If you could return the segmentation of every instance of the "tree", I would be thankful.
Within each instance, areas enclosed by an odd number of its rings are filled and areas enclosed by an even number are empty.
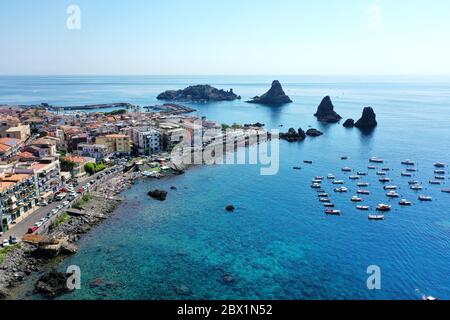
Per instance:
[[[69,172],[73,171],[74,168],[76,164],[73,162],[63,157],[62,157],[60,161],[61,169],[61,171],[65,172]]]
[[[90,175],[91,175],[95,174],[96,170],[96,165],[93,163],[88,163],[84,165],[84,170]]]

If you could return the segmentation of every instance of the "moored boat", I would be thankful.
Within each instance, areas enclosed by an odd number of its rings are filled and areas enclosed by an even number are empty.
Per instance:
[[[440,185],[441,183],[441,181],[433,180],[431,180],[430,179],[429,184],[434,185]]]
[[[358,189],[357,194],[361,194],[368,195],[370,194],[370,191],[366,190],[359,190]]]
[[[392,206],[385,204],[379,204],[376,210],[379,211],[386,212],[391,210]]]
[[[382,177],[384,178],[380,178],[379,181],[383,183],[386,183],[391,182],[391,179],[386,177]]]
[[[341,160],[348,160],[348,157],[347,156],[343,156],[342,155]]]
[[[369,211],[370,209],[370,207],[368,206],[359,205],[355,207],[359,210],[365,211]]]
[[[406,171],[409,172],[417,172],[417,169],[415,168],[407,168]]]
[[[321,184],[322,182],[322,180],[312,180],[313,185],[314,183],[317,184]]]
[[[369,159],[370,162],[375,163],[384,163],[384,160],[376,157],[373,157]]]
[[[328,174],[327,179],[331,180],[336,178],[335,175],[331,174]]]
[[[317,176],[313,179],[318,180],[324,180],[324,177],[320,176]]]
[[[294,170],[301,170],[302,168],[298,166],[293,167]]]
[[[398,193],[394,191],[391,191],[387,193],[386,196],[392,198],[398,198],[400,197],[400,193],[399,195]]]
[[[369,183],[365,182],[361,182],[356,185],[359,187],[368,187],[369,185]]]
[[[311,186],[311,188],[316,189],[321,188],[321,185],[316,183],[313,183]]]
[[[324,203],[324,207],[330,208],[334,208],[336,206],[334,204],[327,202],[329,203]]]
[[[318,196],[319,198],[328,197],[328,194],[326,193],[319,193]]]
[[[438,180],[444,180],[447,178],[444,176],[435,176],[435,179]]]
[[[411,185],[410,189],[416,191],[423,190],[423,186],[419,185]]]
[[[411,202],[406,200],[407,199],[402,199],[401,201],[400,199],[399,205],[402,206],[411,206],[412,204]]]
[[[419,182],[414,180],[412,180],[407,183],[410,185],[419,185]]]
[[[390,171],[390,168],[384,167],[380,170],[385,171]]]
[[[401,176],[404,177],[412,177],[412,173],[411,172],[407,172],[405,171],[401,173]]]
[[[444,170],[435,170],[434,173],[437,174],[444,174],[447,172]]]
[[[350,176],[349,179],[354,180],[358,180],[360,177],[356,175],[352,175],[354,176]]]
[[[432,201],[432,197],[430,196],[420,195],[418,199],[420,200],[418,201],[423,201],[428,202]]]
[[[377,169],[377,167],[375,166],[368,166],[368,169],[373,170]]]
[[[334,191],[340,193],[344,193],[348,192],[348,189],[346,187],[343,187],[339,188],[335,188]]]
[[[387,173],[382,171],[378,171],[376,174],[380,176],[386,176]]]
[[[357,196],[353,196],[351,200],[353,202],[362,202],[363,200],[363,199]]]
[[[328,203],[332,201],[328,198],[320,198],[319,201],[323,203]]]
[[[357,175],[361,176],[365,176],[368,174],[365,172],[357,172]]]
[[[438,162],[433,165],[437,168],[444,168],[445,166],[445,164],[440,162]]]
[[[311,164],[314,162],[310,160],[304,160],[304,163],[307,164]]]
[[[369,215],[368,218],[370,220],[378,220],[378,221],[386,219],[385,218],[385,216],[383,215]]]
[[[389,186],[384,186],[384,190],[397,190],[398,188],[397,186],[391,185],[387,185]]]
[[[328,215],[341,215],[341,210],[339,210],[327,209],[326,211],[325,209],[325,213]]]
[[[414,162],[408,159],[401,162],[404,166],[405,165],[414,166],[415,164]]]
[[[450,193],[450,189],[442,189],[441,191],[444,193]]]
[[[345,167],[341,169],[343,173],[344,172],[351,172],[352,170],[352,169],[348,167]]]
[[[332,183],[336,185],[338,184],[342,184],[346,183],[342,180],[334,180]]]

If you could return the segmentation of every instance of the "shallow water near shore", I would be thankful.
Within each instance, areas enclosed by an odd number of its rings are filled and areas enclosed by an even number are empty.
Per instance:
[[[434,177],[432,163],[439,161],[450,163],[450,128],[448,124],[450,117],[450,82],[448,78],[342,78],[280,77],[280,81],[295,103],[277,108],[249,105],[242,101],[208,104],[188,104],[198,110],[196,114],[227,123],[265,123],[268,128],[291,127],[307,129],[311,125],[323,131],[325,136],[299,143],[280,142],[280,172],[273,176],[260,176],[260,167],[248,165],[205,166],[192,169],[182,176],[156,181],[140,181],[122,195],[127,199],[112,217],[86,235],[79,243],[80,252],[58,265],[61,270],[72,264],[80,266],[82,273],[82,289],[59,299],[420,299],[422,294],[429,294],[443,299],[450,298],[449,266],[450,262],[450,195],[441,193],[441,187],[449,188],[449,174],[443,186],[430,186],[427,181]],[[208,83],[223,88],[232,88],[245,99],[266,91],[273,77],[207,77],[158,78],[152,77],[120,78],[78,78],[41,80],[35,89],[51,94],[45,99],[37,94],[36,102],[75,104],[80,88],[90,87],[92,100],[86,95],[76,104],[120,101],[154,105],[156,94],[166,89],[180,88],[197,83]],[[382,222],[367,221],[367,212],[358,212],[350,199],[356,189],[356,182],[352,182],[341,171],[341,167],[348,166],[358,171],[367,171],[368,159],[373,156],[383,157],[391,171],[389,175],[403,197],[416,203],[411,207],[401,208],[392,200],[394,208]],[[379,127],[371,133],[363,133],[355,129],[344,129],[341,124],[325,125],[317,123],[312,114],[324,95],[330,95],[339,114],[358,119],[364,106],[371,105],[378,115]],[[327,217],[309,183],[314,176],[329,173],[344,179],[353,192],[346,194],[333,194],[331,183],[324,181],[324,187],[344,215],[340,217]],[[365,197],[365,204],[373,206],[388,201],[375,173],[371,172],[364,181],[370,182],[371,195]],[[380,266],[382,273],[382,290],[372,291],[366,288],[367,268],[371,265]],[[434,197],[432,203],[418,203],[417,194],[407,188],[410,179],[422,181],[426,189],[421,193]],[[409,158],[418,163],[418,171],[413,178],[402,178],[400,174],[404,168],[399,162]],[[147,197],[146,193],[155,187],[170,191],[166,202],[158,202]],[[9,97],[1,91],[0,102],[13,101],[14,90],[10,89]],[[225,207],[230,204],[236,205],[236,213],[225,213]],[[302,164],[304,159],[313,160],[313,165]],[[346,162],[339,158],[344,155],[350,157]],[[297,165],[303,168],[299,171],[292,170]]]

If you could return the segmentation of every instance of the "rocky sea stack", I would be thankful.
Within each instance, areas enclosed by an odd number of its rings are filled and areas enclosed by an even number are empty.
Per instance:
[[[306,135],[310,137],[318,137],[324,134],[320,131],[316,129],[312,128],[306,131]]]
[[[365,107],[363,111],[362,117],[355,123],[355,127],[362,129],[371,129],[376,127],[377,125],[376,115],[372,107]]]
[[[209,85],[197,85],[193,86],[190,86],[182,90],[172,90],[166,91],[158,95],[157,98],[159,100],[174,101],[185,102],[199,102],[222,101],[232,101],[237,99],[241,99],[241,97],[235,94],[231,88],[229,92],[224,90],[215,88]]]
[[[261,96],[257,96],[246,102],[251,103],[260,104],[274,106],[281,105],[289,103],[292,103],[292,100],[285,93],[279,81],[278,80],[274,80],[271,87],[268,92],[267,92]]]
[[[167,196],[167,192],[162,190],[155,190],[148,192],[148,196],[149,196],[154,199],[161,201],[165,201]]]
[[[342,118],[341,116],[334,111],[334,107],[331,100],[329,96],[326,96],[321,102],[319,106],[315,115],[313,115],[317,117],[319,121],[324,122],[331,123],[335,123],[339,122]]]
[[[352,119],[348,119],[344,122],[343,126],[346,128],[353,128],[355,123],[356,122]]]
[[[71,291],[67,285],[67,280],[69,279],[69,275],[57,271],[53,271],[49,273],[42,276],[37,282],[35,286],[35,292],[51,298],[59,296],[67,293]]]
[[[304,141],[306,137],[306,133],[300,127],[297,131],[293,128],[290,128],[288,132],[286,133],[280,133],[279,138],[285,140],[289,142],[297,142]]]

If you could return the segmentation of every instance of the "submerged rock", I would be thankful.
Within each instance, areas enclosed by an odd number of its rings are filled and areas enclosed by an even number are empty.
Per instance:
[[[362,129],[368,129],[375,128],[377,125],[376,115],[372,107],[365,107],[363,111],[362,117],[355,123],[355,127]]]
[[[306,137],[305,131],[300,128],[296,131],[294,128],[290,128],[287,133],[280,133],[279,138],[285,140],[289,142],[295,142],[304,141]]]
[[[352,119],[348,119],[344,122],[343,126],[347,128],[351,128],[354,127],[355,121]]]
[[[171,186],[170,189],[173,190],[177,190],[177,187],[173,186]]]
[[[67,293],[71,291],[67,285],[67,281],[69,277],[68,275],[57,271],[53,271],[49,273],[42,276],[37,282],[35,286],[35,291],[38,293],[48,297],[56,297]]]
[[[228,284],[229,285],[235,283],[237,280],[235,276],[231,274],[227,273],[228,274],[224,274],[221,279],[224,284]]]
[[[341,116],[334,111],[334,107],[332,103],[331,99],[329,96],[325,96],[318,107],[317,111],[315,115],[318,119],[319,121],[324,122],[331,123],[335,123],[339,122],[342,118]]]
[[[312,128],[306,131],[306,135],[312,137],[317,137],[322,135],[324,134],[320,131],[316,129]]]
[[[167,196],[167,192],[162,190],[153,190],[148,193],[148,195],[154,199],[162,201],[165,201]]]
[[[292,100],[285,93],[279,81],[278,80],[274,80],[269,91],[264,94],[261,96],[257,96],[246,102],[251,103],[253,103],[267,105],[280,105],[290,103],[292,103]]]
[[[241,97],[235,94],[231,88],[230,91],[220,90],[209,85],[197,85],[191,86],[181,90],[172,90],[166,91],[158,95],[157,100],[196,102],[221,101],[230,101],[238,99],[241,99]]]

